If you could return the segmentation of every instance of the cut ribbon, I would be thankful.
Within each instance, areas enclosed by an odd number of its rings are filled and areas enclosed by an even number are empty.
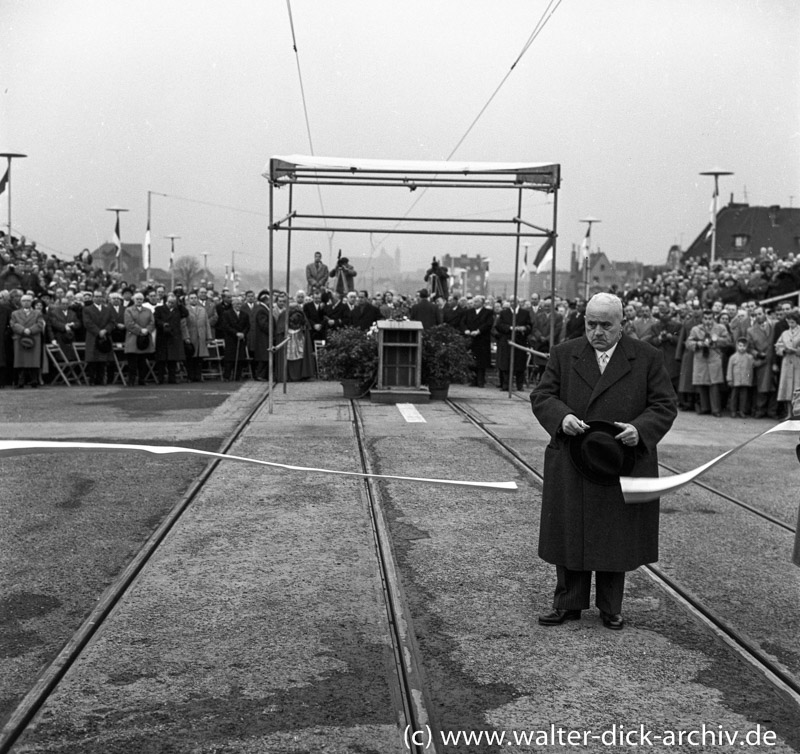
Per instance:
[[[664,494],[673,492],[693,481],[714,466],[752,442],[768,434],[775,432],[800,432],[800,421],[784,421],[751,438],[702,465],[690,471],[666,477],[620,477],[620,484],[625,502],[632,503],[646,502],[656,499]]]
[[[335,470],[291,465],[182,447],[83,442],[55,441],[8,440],[0,441],[0,457],[5,457],[41,453],[72,451],[93,451],[144,452],[155,454],[198,455],[228,461],[248,463],[290,470],[367,478],[445,485],[475,487],[511,491],[518,490],[516,482],[481,482],[411,477]]]

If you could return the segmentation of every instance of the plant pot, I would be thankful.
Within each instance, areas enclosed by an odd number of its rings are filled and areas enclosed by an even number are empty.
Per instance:
[[[343,388],[344,397],[350,399],[359,398],[363,392],[363,384],[361,380],[355,379],[342,379],[340,382]]]
[[[449,383],[443,383],[439,384],[429,384],[428,387],[430,394],[431,400],[446,400],[448,396]]]

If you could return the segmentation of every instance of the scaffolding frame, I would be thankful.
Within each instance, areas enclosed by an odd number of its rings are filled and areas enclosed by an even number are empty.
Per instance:
[[[498,163],[490,162],[439,162],[334,158],[300,155],[272,156],[263,175],[269,182],[269,276],[270,306],[273,307],[275,232],[287,232],[286,271],[286,291],[290,289],[291,251],[292,234],[298,232],[323,232],[372,233],[513,238],[515,242],[514,297],[518,302],[519,252],[521,239],[542,238],[552,247],[551,276],[551,301],[555,300],[558,193],[561,180],[561,164],[545,162]],[[517,212],[515,217],[495,220],[457,217],[419,217],[375,215],[323,215],[312,213],[300,213],[294,209],[294,186],[395,188],[413,192],[419,188],[434,189],[511,190],[518,194]],[[552,227],[545,228],[522,219],[523,196],[525,191],[553,193]],[[288,213],[274,220],[275,201],[274,191],[288,186]],[[275,351],[269,351],[269,413],[273,412],[274,359]],[[512,393],[515,348],[510,348],[509,398]],[[402,224],[422,224],[435,223],[442,227],[431,229],[398,227]],[[287,391],[288,372],[284,348],[283,393]],[[554,316],[550,318],[550,343],[554,342]],[[376,227],[375,223],[395,222],[395,228]],[[270,345],[274,340],[274,321],[270,316]],[[512,318],[512,342],[516,325],[516,310]],[[323,220],[323,225],[304,223]]]

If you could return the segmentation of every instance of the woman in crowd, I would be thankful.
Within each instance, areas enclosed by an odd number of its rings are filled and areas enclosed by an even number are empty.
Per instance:
[[[793,414],[792,400],[795,391],[800,389],[800,313],[795,309],[786,314],[785,319],[788,327],[779,337],[775,345],[775,351],[778,356],[782,356],[780,374],[777,395],[777,401],[785,407],[785,418],[792,418]]]

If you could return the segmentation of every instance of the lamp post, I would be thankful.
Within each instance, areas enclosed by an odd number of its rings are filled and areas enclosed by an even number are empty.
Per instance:
[[[122,247],[119,216],[120,212],[125,212],[129,211],[128,208],[114,207],[106,208],[106,211],[114,212],[116,217],[115,224],[115,243],[117,250],[115,255],[116,263],[115,267],[117,272],[120,272],[121,260],[121,251]]]
[[[169,265],[171,278],[170,279],[170,286],[171,290],[175,290],[175,286],[174,259],[174,243],[176,239],[180,239],[181,237],[174,234],[170,234],[164,237],[171,240],[171,245],[170,260]]]
[[[14,158],[24,158],[28,156],[26,154],[5,152],[7,153],[0,153],[0,157],[5,157],[7,160],[7,170],[5,175],[6,189],[8,193],[8,227],[9,243],[11,242],[12,230],[12,209],[11,186],[11,163]]]
[[[733,175],[733,172],[715,168],[708,171],[703,171],[699,173],[701,175],[714,176],[714,192],[712,198],[711,238],[710,265],[714,264],[716,256],[716,232],[717,206],[717,201],[719,193],[718,184],[719,176],[724,175]]]
[[[581,221],[579,222],[588,223],[586,234],[582,246],[583,250],[585,245],[584,256],[584,299],[588,302],[589,296],[589,266],[591,239],[591,232],[592,224],[601,222],[601,220],[593,217],[588,217],[579,220]]]

